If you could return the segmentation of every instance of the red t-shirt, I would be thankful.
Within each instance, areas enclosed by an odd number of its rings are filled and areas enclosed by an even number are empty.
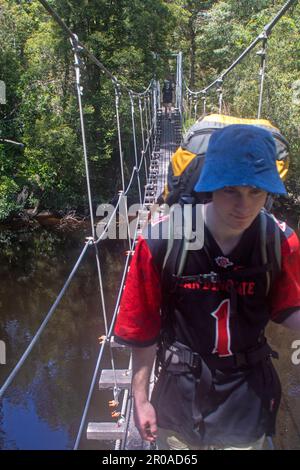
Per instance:
[[[237,292],[237,316],[231,316],[230,295],[227,283],[215,284],[181,283],[176,308],[189,327],[176,330],[177,339],[187,344],[199,340],[198,352],[206,354],[216,352],[224,356],[249,348],[270,319],[279,324],[290,315],[300,309],[300,246],[298,237],[292,229],[285,224],[279,224],[281,231],[281,244],[282,266],[280,275],[274,280],[268,298],[264,296],[264,273],[234,284]],[[161,240],[146,239],[140,236],[130,267],[115,328],[115,336],[117,341],[134,346],[148,346],[157,343],[161,326],[161,316],[160,311],[163,293],[161,287],[161,265],[157,260],[159,249],[165,250],[166,244]],[[205,234],[205,243],[213,259],[214,267],[208,259],[204,249],[192,252],[188,256],[184,274],[206,273],[212,271],[225,271],[239,265],[245,266],[258,264],[254,254],[260,251],[260,243],[257,219],[244,233],[239,243],[229,255],[225,258],[207,228]]]

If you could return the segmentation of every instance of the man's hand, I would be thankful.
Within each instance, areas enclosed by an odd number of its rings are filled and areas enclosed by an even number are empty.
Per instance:
[[[149,401],[145,401],[141,403],[135,403],[134,408],[134,414],[135,424],[143,440],[150,441],[148,442],[153,442],[156,440],[157,432],[156,414],[153,406]]]
[[[149,382],[156,351],[156,345],[152,345],[152,346],[140,348],[133,348],[132,351],[133,376],[132,385],[134,400],[134,417],[136,426],[142,438],[150,442],[154,442],[156,439],[157,430],[156,417],[156,413],[152,405],[149,400]]]

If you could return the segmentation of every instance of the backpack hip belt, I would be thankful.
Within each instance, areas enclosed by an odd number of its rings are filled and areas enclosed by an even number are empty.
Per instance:
[[[267,342],[260,346],[248,351],[234,353],[232,356],[222,357],[215,355],[201,355],[193,351],[186,346],[176,341],[164,349],[163,360],[163,364],[166,366],[167,370],[182,372],[190,370],[199,370],[203,369],[203,362],[211,369],[217,369],[236,368],[246,366],[253,366],[266,359],[272,357],[278,359],[278,353],[272,350]]]
[[[279,357],[278,353],[272,350],[266,341],[264,344],[260,346],[253,350],[249,350],[247,351],[234,353],[232,356],[224,357],[220,357],[215,355],[203,356],[203,359],[206,363],[211,369],[221,369],[234,368],[254,366],[259,363],[267,359],[272,357],[278,359]]]

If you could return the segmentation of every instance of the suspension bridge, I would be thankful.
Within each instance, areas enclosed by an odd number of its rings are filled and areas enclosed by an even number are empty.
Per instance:
[[[100,296],[99,301],[103,315],[105,331],[100,345],[99,352],[77,435],[73,449],[78,449],[83,435],[92,440],[115,441],[115,449],[143,449],[146,445],[139,437],[133,424],[132,413],[131,378],[131,361],[126,368],[118,368],[115,357],[115,349],[123,347],[114,342],[113,330],[128,272],[138,236],[147,222],[159,196],[162,192],[166,183],[168,166],[172,154],[180,143],[186,123],[196,119],[207,112],[207,95],[215,96],[219,114],[223,112],[223,89],[226,84],[226,78],[236,66],[259,46],[260,50],[255,52],[260,56],[259,75],[260,81],[258,101],[257,119],[262,116],[267,49],[267,43],[274,27],[296,0],[288,0],[271,21],[264,27],[262,31],[233,63],[209,85],[198,91],[194,91],[189,88],[183,76],[183,59],[181,51],[176,56],[176,72],[175,103],[170,118],[162,112],[160,84],[158,80],[153,78],[147,88],[140,92],[135,91],[112,74],[80,41],[76,34],[70,30],[46,0],[38,0],[59,25],[69,39],[74,56],[75,79],[81,128],[83,155],[85,166],[91,230],[91,235],[86,238],[81,252],[71,272],[64,285],[28,347],[0,390],[0,397],[3,397],[39,339],[68,288],[88,250],[94,249],[97,269]],[[84,60],[91,60],[111,81],[114,91],[114,99],[116,115],[116,133],[118,139],[120,163],[121,187],[116,199],[114,210],[101,229],[101,235],[97,236],[92,200],[89,172],[89,159],[86,141],[83,107],[84,91],[81,78]],[[132,238],[128,232],[128,249],[114,310],[110,316],[107,312],[105,298],[105,290],[99,254],[101,243],[105,238],[121,207],[125,208],[127,228],[129,224],[127,198],[136,183],[138,190],[139,209]],[[124,95],[128,96],[130,105],[129,112],[131,117],[134,164],[127,186],[125,183],[121,125],[120,120],[120,103]],[[89,407],[97,383],[99,390],[112,390],[112,399],[110,403],[112,411],[112,422],[87,422]],[[103,369],[103,362],[105,355],[109,356],[111,369]],[[137,144],[137,129],[139,129],[142,145],[139,149]],[[295,423],[295,430],[300,437],[300,430]],[[157,216],[160,209],[156,207]]]

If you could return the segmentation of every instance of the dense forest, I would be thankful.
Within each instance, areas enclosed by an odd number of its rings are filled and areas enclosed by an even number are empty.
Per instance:
[[[75,93],[73,55],[69,40],[37,0],[0,0],[0,78],[6,85],[6,103],[0,101],[0,220],[8,220],[20,214],[32,214],[45,209],[65,214],[73,210],[83,214],[87,212],[86,187],[77,98]],[[50,4],[59,14],[66,24],[109,70],[132,89],[142,92],[154,75],[160,80],[175,72],[174,52],[183,51],[185,81],[191,89],[198,90],[209,83],[228,67],[262,30],[283,5],[284,0],[236,0],[214,1],[183,0],[50,0]],[[294,212],[299,211],[300,167],[300,37],[299,33],[300,7],[297,2],[278,23],[268,41],[267,67],[262,117],[269,119],[278,126],[291,145],[291,164],[288,181],[289,203],[284,205]],[[113,88],[110,80],[85,57],[82,69],[83,101],[93,197],[95,203],[110,200],[120,188],[120,175],[116,172],[119,162]],[[254,52],[235,69],[224,83],[225,112],[242,117],[255,117],[257,113],[260,57]],[[121,114],[126,178],[130,175],[132,160],[132,145],[128,96],[123,95],[121,102]],[[212,94],[208,101],[208,112],[216,109],[217,97]],[[17,145],[7,141],[11,140],[23,145]]]

